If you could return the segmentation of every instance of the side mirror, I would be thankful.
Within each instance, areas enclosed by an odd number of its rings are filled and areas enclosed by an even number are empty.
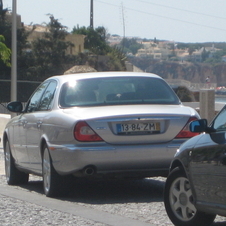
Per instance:
[[[7,106],[7,109],[12,112],[21,113],[23,109],[23,106],[21,102],[15,101],[14,102],[10,102]]]
[[[206,119],[199,119],[201,120],[196,120],[191,122],[189,126],[191,132],[199,133],[204,132],[206,132],[208,127],[208,123]]]

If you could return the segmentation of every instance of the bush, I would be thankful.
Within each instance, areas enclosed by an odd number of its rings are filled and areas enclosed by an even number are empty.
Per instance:
[[[191,91],[186,87],[182,86],[178,86],[177,88],[174,88],[174,90],[177,95],[181,101],[182,102],[192,102],[196,101],[195,97],[193,92]]]

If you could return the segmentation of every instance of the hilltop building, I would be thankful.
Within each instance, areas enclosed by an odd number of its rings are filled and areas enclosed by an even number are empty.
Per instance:
[[[183,62],[184,61],[190,60],[200,62],[202,62],[203,53],[206,52],[208,56],[208,58],[212,58],[219,49],[215,48],[214,43],[212,46],[208,47],[203,47],[199,49],[196,49],[190,53],[189,48],[183,49],[178,49],[176,44],[174,42],[166,41],[160,41],[157,43],[153,41],[148,41],[150,42],[140,42],[143,46],[143,48],[139,49],[136,55],[138,57],[151,57],[152,59],[161,60],[167,60],[170,56],[174,56],[178,60]],[[222,61],[226,59],[222,58]]]
[[[68,34],[66,37],[65,41],[69,41],[69,42],[73,43],[73,46],[68,48],[67,53],[69,55],[76,55],[85,51],[84,50],[85,35],[73,34]],[[34,40],[38,38],[42,38],[43,37],[45,32],[49,32],[47,27],[42,25],[33,25],[35,26],[29,25],[25,25],[25,29],[28,31],[32,31],[28,37],[28,42],[32,42]]]
[[[6,12],[5,18],[7,22],[12,23],[12,13],[10,12]],[[21,15],[16,14],[18,15],[16,16],[17,20],[17,28],[21,28],[23,25],[23,23],[21,21]]]
[[[152,41],[148,41],[150,42],[141,42],[141,43],[143,46],[143,48],[138,50],[136,56],[143,57],[150,57],[154,59],[164,59],[166,60],[170,54],[171,54],[172,50],[170,50],[170,46],[168,45],[172,42],[160,42],[156,43]]]
[[[29,34],[28,38],[28,42],[31,42],[36,39],[39,38],[43,37],[44,33],[44,32],[48,32],[48,28],[46,26],[40,25],[24,25],[21,21],[21,16],[19,15],[17,15],[17,28],[26,27],[24,28],[28,31],[33,31]],[[74,44],[73,45],[73,46],[68,48],[67,53],[69,55],[76,55],[85,51],[84,50],[85,35],[72,34],[68,34],[65,41],[69,41]],[[11,23],[12,23],[12,13],[8,12],[7,12],[6,16],[6,20]]]

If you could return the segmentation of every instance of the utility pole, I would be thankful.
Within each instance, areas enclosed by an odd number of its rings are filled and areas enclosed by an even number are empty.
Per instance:
[[[122,46],[123,44],[122,49],[122,51],[124,51],[124,47],[125,37],[125,24],[124,11],[124,6],[122,2],[121,4],[122,9],[122,13],[123,27],[123,39]]]
[[[91,0],[90,5],[90,28],[94,29],[93,28],[93,0]]]
[[[11,101],[16,101],[17,99],[17,8],[16,6],[17,0],[13,0],[12,11],[12,51],[11,66],[12,64],[11,71]]]
[[[0,10],[3,10],[3,4],[2,0],[0,0]]]
[[[123,3],[121,3],[122,9],[122,13],[123,27],[123,38],[125,38],[125,24],[124,11],[124,7]]]

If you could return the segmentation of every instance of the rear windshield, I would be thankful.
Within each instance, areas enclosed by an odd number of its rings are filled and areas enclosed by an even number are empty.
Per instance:
[[[106,78],[96,78],[77,80],[65,83],[62,87],[60,97],[60,106],[63,107],[86,106],[90,106],[119,105],[142,104],[179,104],[180,102],[178,98],[172,89],[168,85],[164,80],[156,78],[138,77],[110,77]]]

